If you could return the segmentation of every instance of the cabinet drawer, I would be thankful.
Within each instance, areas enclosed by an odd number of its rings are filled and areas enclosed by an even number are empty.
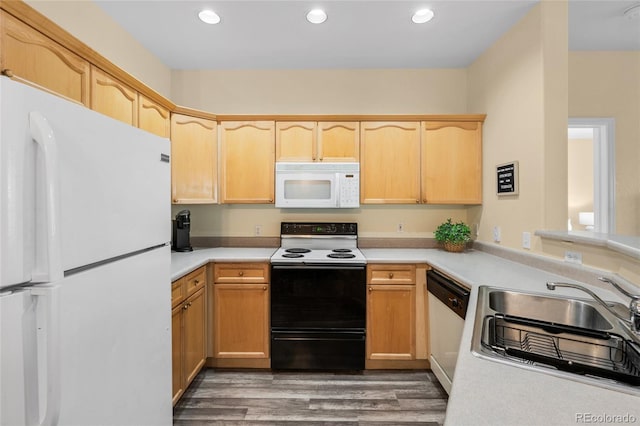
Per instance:
[[[269,283],[269,264],[265,263],[225,263],[214,265],[214,281],[217,283],[236,283],[240,282],[249,283]]]
[[[187,275],[184,279],[185,281],[185,287],[186,297],[190,296],[201,288],[203,288],[206,282],[206,267],[202,267]]]
[[[367,284],[416,284],[416,278],[415,265],[403,264],[371,264],[367,266]]]
[[[171,295],[172,307],[174,307],[184,300],[184,288],[183,284],[185,279],[178,279],[172,283]]]

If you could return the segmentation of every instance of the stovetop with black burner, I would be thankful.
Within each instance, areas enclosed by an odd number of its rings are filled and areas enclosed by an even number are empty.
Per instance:
[[[271,264],[321,264],[362,265],[366,264],[366,259],[357,247],[357,223],[305,223],[283,222],[281,226],[281,246],[271,257]]]

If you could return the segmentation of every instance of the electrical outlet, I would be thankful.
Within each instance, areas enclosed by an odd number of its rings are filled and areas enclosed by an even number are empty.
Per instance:
[[[397,232],[400,233],[404,231],[404,227],[403,223],[398,223],[397,226]]]
[[[526,249],[531,249],[531,233],[529,232],[523,232],[522,235],[522,247]]]
[[[500,242],[501,240],[501,230],[499,226],[494,226],[493,231],[493,238],[494,242]]]
[[[578,264],[582,264],[582,253],[580,252],[569,251],[565,251],[565,256],[564,260],[569,263]]]
[[[255,225],[255,233],[254,231],[255,236],[261,236],[262,232],[262,226],[260,225]]]

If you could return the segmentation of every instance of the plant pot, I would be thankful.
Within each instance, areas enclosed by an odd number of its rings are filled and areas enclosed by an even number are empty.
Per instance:
[[[444,247],[446,251],[453,252],[462,252],[466,249],[467,243],[463,242],[456,242],[458,243],[452,242],[447,241],[445,242],[444,243]]]

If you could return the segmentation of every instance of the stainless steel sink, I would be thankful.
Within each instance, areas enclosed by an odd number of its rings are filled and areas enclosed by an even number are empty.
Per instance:
[[[588,329],[605,330],[612,330],[613,326],[599,311],[593,304],[588,301],[545,296],[505,290],[491,290],[489,294],[489,308],[494,311],[505,315],[538,320],[552,323]]]
[[[617,318],[596,302],[591,300],[514,291],[495,287],[481,286],[479,290],[471,352],[477,356],[495,361],[618,390],[636,395],[640,394],[640,347]],[[624,305],[607,302],[615,309],[624,309]]]

